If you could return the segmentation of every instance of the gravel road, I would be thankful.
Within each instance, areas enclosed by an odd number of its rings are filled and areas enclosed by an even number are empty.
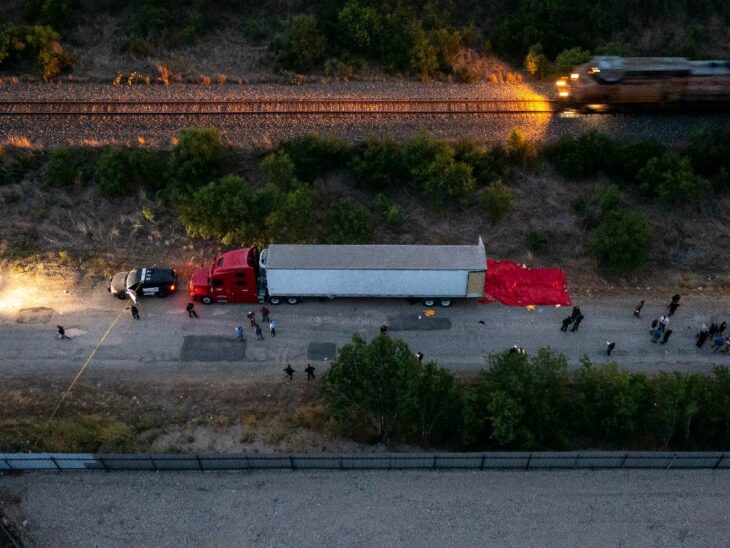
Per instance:
[[[730,471],[626,471],[440,472],[301,472],[118,474],[89,473],[33,474],[17,477],[0,477],[0,491],[21,496],[20,506],[10,506],[8,514],[19,523],[28,520],[24,530],[28,546],[170,547],[305,546],[513,546],[517,547],[622,546],[695,546],[705,548],[727,546],[730,535]]]
[[[631,140],[654,139],[671,144],[680,143],[700,128],[728,123],[727,115],[591,114],[562,113],[527,115],[514,114],[484,115],[390,115],[368,116],[333,115],[273,116],[104,116],[54,117],[4,116],[0,128],[0,143],[26,138],[36,145],[53,146],[114,143],[135,145],[141,137],[149,144],[167,146],[182,127],[217,127],[226,141],[237,146],[267,146],[280,140],[312,132],[358,141],[372,134],[404,138],[424,129],[439,137],[456,139],[466,137],[487,142],[504,141],[512,129],[519,127],[533,140],[551,140],[566,135],[575,135],[594,129],[617,138]],[[168,86],[113,86],[109,84],[7,84],[0,87],[0,100],[32,99],[37,100],[180,100],[269,98],[356,98],[361,97],[390,99],[427,98],[539,99],[551,97],[551,85],[503,84],[460,84],[400,82],[350,82],[291,86],[269,84],[208,86],[179,84]]]
[[[253,376],[281,375],[282,364],[291,363],[298,369],[311,360],[321,372],[334,357],[334,347],[347,343],[355,331],[369,339],[377,335],[381,324],[391,325],[391,335],[403,339],[416,351],[457,372],[475,372],[484,367],[486,356],[518,344],[533,352],[548,346],[567,355],[571,368],[578,367],[580,357],[586,355],[597,363],[607,362],[606,340],[618,343],[611,358],[627,368],[647,373],[663,370],[710,372],[715,364],[730,364],[730,355],[695,348],[693,336],[703,321],[730,319],[730,299],[699,294],[686,294],[670,325],[674,333],[666,345],[650,343],[649,323],[664,312],[665,300],[648,298],[641,321],[633,318],[632,311],[639,298],[576,298],[585,317],[577,333],[560,333],[560,322],[570,310],[548,306],[530,311],[524,308],[474,302],[458,302],[449,309],[435,308],[435,318],[418,320],[425,307],[398,299],[346,299],[323,302],[308,299],[297,305],[272,306],[272,317],[278,322],[277,336],[258,343],[247,328],[245,346],[236,341],[234,327],[248,324],[245,313],[259,308],[251,305],[198,305],[199,319],[189,319],[184,310],[188,295],[180,293],[168,299],[143,298],[139,307],[142,320],[136,323],[125,309],[126,302],[111,298],[102,284],[95,286],[76,286],[70,294],[39,293],[35,300],[0,312],[0,375],[55,374],[71,377],[86,360],[120,311],[121,316],[99,347],[85,375],[107,374],[160,381],[183,375],[202,378],[249,378]],[[61,341],[55,339],[55,325],[62,324],[72,339]],[[314,347],[324,344],[331,348],[329,355]],[[6,291],[13,295],[18,288],[8,287]]]

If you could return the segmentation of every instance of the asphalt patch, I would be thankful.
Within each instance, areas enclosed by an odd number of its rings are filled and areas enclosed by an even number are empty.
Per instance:
[[[184,339],[180,355],[180,361],[187,362],[213,362],[240,361],[245,359],[247,342],[246,341],[240,342],[237,338],[231,337],[188,335]]]
[[[15,321],[22,324],[29,323],[34,323],[45,324],[49,322],[55,311],[51,308],[41,307],[36,307],[32,308],[26,308],[19,311]]]
[[[307,360],[314,360],[323,361],[326,360],[334,360],[336,357],[336,344],[334,343],[313,342],[308,345],[307,350]]]
[[[446,330],[452,327],[450,319],[441,317],[429,317],[422,315],[420,320],[418,314],[409,314],[409,315],[390,317],[388,319],[388,328],[392,331],[419,331]]]

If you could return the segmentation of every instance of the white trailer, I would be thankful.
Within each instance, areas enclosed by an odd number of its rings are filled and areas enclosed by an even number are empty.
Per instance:
[[[270,302],[277,304],[284,299],[293,304],[305,297],[398,297],[423,299],[427,307],[438,303],[443,306],[450,306],[455,298],[482,298],[486,272],[486,253],[481,237],[477,245],[294,245],[274,244],[260,254],[259,260],[261,285],[266,288]]]

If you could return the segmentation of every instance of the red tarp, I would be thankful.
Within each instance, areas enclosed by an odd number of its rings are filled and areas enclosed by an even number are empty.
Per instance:
[[[549,268],[529,269],[510,261],[499,261],[488,259],[484,295],[482,302],[487,303],[498,301],[504,304],[514,306],[541,305],[555,305],[570,306],[572,302],[566,290],[566,277],[564,272],[557,268]]]

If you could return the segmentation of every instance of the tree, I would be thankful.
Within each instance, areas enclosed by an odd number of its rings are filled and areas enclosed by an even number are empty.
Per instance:
[[[637,180],[640,190],[647,195],[654,196],[664,205],[681,204],[698,200],[700,187],[699,182],[695,176],[689,159],[672,153],[667,153],[660,157],[651,158],[637,174]]]
[[[550,64],[547,57],[543,52],[542,44],[538,43],[530,47],[524,61],[524,65],[525,69],[529,74],[543,79],[550,71]]]
[[[173,148],[170,158],[170,172],[172,176],[178,183],[191,188],[195,188],[203,185],[215,178],[221,173],[223,161],[223,147],[221,143],[219,134],[215,129],[209,128],[205,129],[189,128],[180,131],[177,143]]]
[[[342,347],[337,359],[325,374],[322,381],[322,394],[330,413],[342,429],[382,441],[404,441],[416,439],[428,443],[449,441],[458,429],[460,398],[452,374],[433,363],[421,364],[405,342],[381,334],[368,344],[360,335],[354,334],[350,343]]]
[[[264,174],[268,183],[272,184],[282,190],[287,190],[298,183],[295,173],[295,165],[288,153],[281,149],[280,151],[267,155],[261,163],[260,167]]]
[[[622,210],[617,210],[605,215],[592,235],[589,248],[591,253],[603,267],[616,271],[629,270],[640,266],[647,261],[651,237],[646,219],[642,213]]]
[[[299,14],[289,20],[283,32],[275,41],[275,48],[279,53],[278,60],[283,67],[303,72],[309,71],[322,62],[325,56],[327,45],[325,38],[320,31],[315,16],[306,14]]]
[[[281,142],[281,150],[288,154],[294,164],[296,177],[303,182],[310,183],[330,170],[337,168],[345,164],[349,153],[348,145],[343,141],[336,138],[325,137],[315,134],[310,134]]]
[[[282,195],[277,206],[266,218],[266,225],[269,230],[269,235],[274,243],[307,243],[313,240],[314,211],[314,196],[311,188],[300,183],[292,190]]]
[[[655,426],[654,430],[658,436],[663,449],[668,448],[673,440],[679,444],[686,444],[690,438],[692,421],[699,410],[698,402],[692,389],[693,380],[691,376],[677,372],[669,373],[662,371],[653,381],[655,408],[654,414]]]
[[[512,194],[509,188],[500,180],[498,180],[482,190],[480,196],[480,202],[489,219],[493,222],[498,222],[504,218],[511,208],[512,204]]]
[[[511,132],[508,138],[507,147],[507,159],[510,164],[525,169],[530,169],[537,163],[538,157],[538,148],[535,142],[528,140],[524,132],[519,129],[515,128]]]
[[[377,10],[373,7],[361,5],[357,0],[349,0],[338,13],[337,18],[343,39],[347,44],[347,48],[353,52],[367,55],[375,43],[378,39],[381,32],[381,17]]]
[[[591,52],[587,50],[584,50],[579,47],[574,47],[576,48],[567,49],[558,54],[555,60],[554,67],[555,72],[560,75],[568,74],[574,67],[588,62],[591,58]]]
[[[164,166],[157,152],[147,150],[139,148],[112,148],[105,151],[99,160],[97,167],[97,173],[99,180],[99,186],[101,193],[110,198],[126,196],[143,187],[154,189],[160,188],[164,182],[163,176]]]
[[[45,172],[45,179],[51,186],[72,186],[81,187],[88,181],[92,168],[90,168],[88,159],[82,150],[77,148],[66,147],[53,150],[50,154],[47,166]]]
[[[330,206],[327,212],[325,222],[326,231],[325,241],[330,244],[366,244],[372,241],[372,219],[369,211],[364,207],[348,199],[344,199],[336,202]]]
[[[401,146],[391,138],[387,138],[380,140],[373,136],[371,136],[355,150],[349,163],[349,167],[353,175],[354,180],[357,185],[372,190],[382,190],[394,185],[402,171]]]

